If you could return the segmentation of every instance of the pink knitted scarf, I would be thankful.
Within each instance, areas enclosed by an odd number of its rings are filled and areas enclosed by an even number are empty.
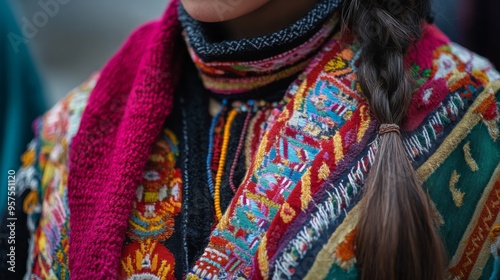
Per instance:
[[[70,152],[70,169],[68,181],[68,192],[70,212],[69,265],[72,279],[116,279],[120,256],[127,227],[127,221],[131,214],[133,197],[136,187],[140,182],[142,173],[152,145],[159,134],[166,118],[171,111],[177,71],[176,48],[180,39],[181,28],[177,15],[178,0],[173,0],[161,20],[145,25],[133,34],[122,48],[103,70],[98,83],[91,95],[78,132],[71,143]]]

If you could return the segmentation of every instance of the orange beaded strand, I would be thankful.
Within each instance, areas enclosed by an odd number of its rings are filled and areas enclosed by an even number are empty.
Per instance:
[[[235,118],[238,113],[237,109],[232,109],[229,114],[227,121],[225,125],[223,139],[222,150],[221,154],[218,168],[215,181],[214,201],[217,221],[219,221],[222,217],[222,213],[220,201],[220,189],[222,181],[222,177],[224,169],[227,151],[229,143],[231,125]]]

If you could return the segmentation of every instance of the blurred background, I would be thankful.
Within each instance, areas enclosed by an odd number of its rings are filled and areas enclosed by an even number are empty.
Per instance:
[[[59,11],[50,16],[46,25],[38,29],[37,34],[27,43],[32,51],[46,93],[47,105],[50,106],[67,94],[69,90],[86,80],[93,72],[98,71],[117,50],[132,31],[142,23],[161,16],[169,0],[64,0],[59,0]],[[48,0],[0,0],[9,2],[22,29],[26,24],[25,18],[32,22],[38,11],[44,11],[42,3],[48,3]]]

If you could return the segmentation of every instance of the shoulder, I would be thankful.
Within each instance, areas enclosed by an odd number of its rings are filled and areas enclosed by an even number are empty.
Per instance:
[[[27,149],[21,157],[22,165],[18,173],[17,191],[19,195],[26,193],[31,193],[24,201],[24,211],[28,216],[28,227],[30,231],[34,231],[38,222],[39,216],[41,212],[41,202],[45,197],[45,193],[48,185],[52,184],[55,180],[59,180],[67,175],[68,152],[71,141],[78,129],[82,115],[87,103],[88,98],[98,78],[97,73],[87,81],[72,91],[49,110],[35,121],[33,126],[35,137],[28,146]],[[65,183],[59,186],[65,188]]]
[[[27,191],[32,191],[37,194],[39,200],[44,197],[45,186],[56,177],[54,166],[59,166],[65,170],[68,162],[67,157],[70,143],[77,131],[80,124],[81,117],[86,107],[88,98],[99,76],[97,73],[91,77],[85,82],[70,92],[70,93],[34,122],[33,127],[35,138],[31,141],[23,155],[21,157],[22,165],[18,173],[19,181],[17,185],[18,193],[21,194]],[[38,202],[32,203],[25,202],[25,206],[29,206],[24,211],[29,214],[37,212],[42,209],[36,210],[31,208],[38,206]],[[35,220],[39,216],[35,215]],[[32,223],[36,225],[36,220]]]
[[[449,269],[451,277],[478,278],[492,272],[494,258],[490,253],[497,251],[499,246],[495,244],[494,228],[498,228],[500,219],[500,208],[497,204],[500,199],[500,144],[499,139],[500,113],[500,74],[488,60],[455,43],[449,43],[435,50],[432,73],[436,85],[441,80],[449,91],[431,118],[427,118],[426,123],[438,127],[440,122],[444,124],[439,129],[444,131],[444,137],[438,141],[430,156],[417,170],[434,204],[441,222],[441,230],[444,242],[451,258]],[[421,96],[425,102],[425,93]],[[435,92],[428,91],[431,96]]]
[[[82,115],[87,105],[88,99],[98,79],[99,75],[95,74],[78,87],[74,89],[66,96],[58,102],[49,110],[35,120],[33,124],[34,138],[29,144],[26,151],[21,157],[22,164],[19,175],[23,180],[24,184],[18,184],[18,190],[21,194],[26,189],[38,190],[38,184],[28,184],[27,181],[33,181],[31,178],[44,176],[45,180],[49,179],[45,173],[46,166],[49,161],[53,164],[66,165],[69,146],[79,127]]]
[[[80,122],[84,111],[87,105],[88,99],[100,75],[96,74],[92,76],[85,82],[73,90],[42,116],[35,122],[36,136],[40,142],[41,146],[50,147],[60,144],[65,146],[70,144],[79,127]]]
[[[444,149],[443,143],[446,139],[455,141],[471,132],[476,133],[471,125],[463,125],[474,119],[498,119],[497,103],[492,101],[498,96],[500,76],[491,63],[484,58],[450,41],[434,26],[428,26],[421,41],[417,44],[416,48],[410,51],[407,62],[410,66],[411,74],[418,88],[414,93],[403,127],[406,132],[406,139],[405,143],[409,158],[415,162],[415,167],[419,168],[437,151]],[[487,112],[478,108],[486,106],[484,102],[490,102],[490,108]]]
[[[27,275],[42,275],[47,278],[53,271],[44,274],[39,264],[42,262],[49,267],[54,264],[40,260],[40,252],[47,256],[54,256],[56,253],[66,255],[63,248],[59,243],[67,242],[69,226],[69,210],[66,197],[66,184],[68,172],[68,152],[71,141],[78,129],[82,115],[87,105],[88,99],[100,75],[96,74],[91,77],[85,82],[73,90],[48,111],[37,119],[34,124],[35,139],[29,145],[27,150],[21,158],[23,164],[18,173],[17,193],[23,197],[22,209],[27,216],[27,228],[31,235],[30,247],[28,255]],[[46,232],[50,232],[55,235],[46,236]],[[66,257],[60,261],[66,261]]]
[[[460,124],[479,117],[492,118],[497,115],[496,108],[491,108],[490,116],[483,116],[480,110],[476,108],[486,95],[491,96],[486,99],[490,101],[497,95],[499,88],[500,75],[486,59],[466,49],[455,43],[443,39],[439,40],[435,39],[443,36],[435,26],[427,27],[427,33],[417,47],[409,56],[410,60],[411,73],[418,87],[412,97],[406,120],[403,126],[407,134],[407,150],[411,159],[416,162],[416,167],[420,166],[441,144],[446,138],[453,139],[463,125]],[[467,129],[460,133],[467,134],[471,131]],[[432,48],[426,47],[433,44]],[[492,107],[497,105],[493,102]]]
[[[479,272],[486,274],[492,270],[492,261],[488,236],[500,219],[498,201],[500,183],[496,183],[499,175],[500,147],[498,140],[499,130],[500,75],[486,59],[450,41],[434,26],[427,26],[422,39],[408,55],[407,61],[417,89],[412,97],[412,103],[404,126],[406,150],[436,207],[436,215],[442,223],[441,229],[446,247],[453,258],[450,268],[455,276],[464,273],[477,276]],[[360,198],[359,194],[374,158],[372,147],[375,142],[374,122],[369,123],[370,115],[356,114],[367,105],[357,87],[357,54],[359,50],[354,43],[342,50],[334,44],[320,58],[316,68],[311,71],[307,78],[309,87],[298,87],[290,102],[291,125],[301,125],[301,130],[307,133],[317,132],[314,137],[326,133],[330,135],[339,134],[338,142],[332,141],[334,156],[338,151],[340,162],[318,195],[312,195],[312,202],[303,213],[297,207],[297,216],[282,238],[271,237],[275,232],[268,233],[267,245],[260,246],[266,252],[277,243],[282,250],[271,257],[268,268],[275,275],[287,275],[292,269],[306,278],[357,277],[354,243],[358,218],[357,204]],[[471,264],[464,265],[471,251],[474,255]],[[360,147],[348,143],[365,139]],[[310,123],[331,124],[315,128]],[[357,129],[354,138],[348,129]],[[287,207],[292,203],[290,198]],[[292,117],[297,115],[297,121]]]

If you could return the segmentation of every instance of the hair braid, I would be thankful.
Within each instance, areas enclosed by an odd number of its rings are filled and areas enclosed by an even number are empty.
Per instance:
[[[444,279],[446,262],[444,250],[440,239],[434,228],[431,204],[406,154],[401,136],[397,132],[380,135],[377,157],[366,182],[366,190],[356,241],[356,255],[363,279]],[[413,85],[404,63],[405,56],[411,45],[420,37],[422,30],[422,21],[430,14],[430,0],[346,0],[343,8],[345,25],[356,37],[362,47],[358,76],[363,95],[367,98],[371,111],[381,124],[395,124],[401,126],[406,115],[413,91]]]

